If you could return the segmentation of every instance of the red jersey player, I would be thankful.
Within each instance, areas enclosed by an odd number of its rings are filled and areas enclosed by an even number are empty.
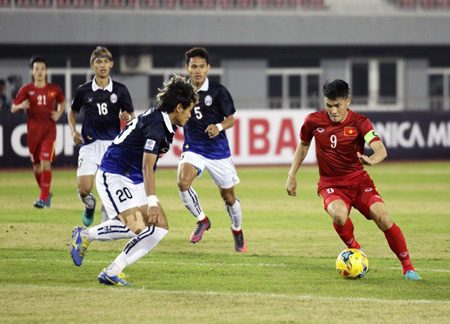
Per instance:
[[[300,138],[288,176],[286,187],[288,195],[296,197],[296,174],[308,151],[313,136],[316,142],[316,152],[320,176],[318,187],[318,193],[322,198],[326,212],[332,217],[335,230],[348,248],[361,248],[354,236],[354,229],[349,214],[352,207],[356,208],[368,219],[372,219],[384,233],[390,247],[402,263],[404,278],[408,280],[420,280],[421,278],[415,271],[410,260],[405,239],[399,227],[393,222],[388,213],[385,205],[373,182],[368,174],[364,169],[363,165],[371,166],[379,163],[385,159],[387,155],[386,149],[381,140],[374,130],[370,120],[366,117],[348,109],[350,101],[348,84],[342,80],[333,80],[325,83],[323,87],[324,100],[326,109],[308,115],[301,129]],[[374,153],[370,156],[364,155],[364,142],[370,146]]]
[[[52,84],[46,82],[47,72],[47,65],[44,58],[35,56],[31,58],[30,65],[34,82],[23,86],[14,100],[11,110],[13,114],[21,110],[25,110],[28,116],[27,131],[28,146],[36,180],[41,190],[40,197],[33,205],[37,208],[50,207],[50,200],[52,195],[50,192],[50,186],[52,177],[51,168],[51,163],[55,158],[56,123],[65,109],[65,99],[59,86]],[[58,108],[55,112],[55,107],[58,103]]]

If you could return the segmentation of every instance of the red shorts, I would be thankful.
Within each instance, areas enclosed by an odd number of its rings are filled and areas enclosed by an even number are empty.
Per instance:
[[[350,214],[351,207],[353,207],[360,211],[367,219],[370,219],[370,208],[374,203],[379,202],[385,203],[377,191],[375,185],[369,175],[365,172],[360,172],[356,175],[347,177],[343,179],[336,179],[340,181],[331,182],[329,178],[325,181],[320,180],[318,193],[321,197],[323,201],[325,210],[327,210],[330,203],[336,200],[343,200]]]
[[[41,160],[53,162],[55,159],[55,143],[56,139],[54,135],[50,134],[43,138],[39,142],[28,139],[28,145],[30,156],[31,161],[33,165],[39,164]]]

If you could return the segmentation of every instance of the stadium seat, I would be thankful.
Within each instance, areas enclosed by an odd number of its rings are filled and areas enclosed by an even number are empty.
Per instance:
[[[417,6],[416,0],[400,0],[399,3],[400,7],[409,9],[414,8],[418,7]]]
[[[207,9],[214,9],[216,6],[215,0],[203,0],[202,3],[202,8]]]
[[[238,0],[236,4],[237,9],[238,8],[245,9],[254,8],[254,1],[252,0]]]
[[[165,9],[172,9],[176,7],[176,4],[177,0],[161,0],[161,7]]]
[[[152,8],[150,9],[160,8],[160,1],[158,0],[140,0],[140,7],[143,8]]]
[[[220,2],[220,7],[224,9],[232,9],[234,4],[233,1],[234,0],[219,0]]]
[[[450,9],[450,0],[436,0],[436,7],[439,8]]]
[[[197,0],[181,0],[180,3],[180,7],[186,9],[191,9],[196,8],[198,7],[198,3]]]
[[[283,9],[287,8],[287,0],[273,0],[273,5],[274,3],[273,7],[277,9]]]
[[[422,8],[427,9],[433,9],[435,6],[434,0],[420,0],[420,4]]]
[[[56,4],[58,8],[90,8],[94,7],[94,0],[57,0]]]

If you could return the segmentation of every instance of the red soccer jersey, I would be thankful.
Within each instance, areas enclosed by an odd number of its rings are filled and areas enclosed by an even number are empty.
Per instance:
[[[341,123],[336,123],[330,120],[326,110],[313,113],[307,116],[301,129],[300,136],[301,140],[305,142],[311,142],[312,138],[315,138],[316,152],[319,169],[319,173],[321,177],[337,177],[346,175],[364,169],[358,158],[356,152],[364,153],[364,145],[365,139],[369,144],[380,139],[374,131],[373,126],[368,118],[349,109],[346,119]]]
[[[55,108],[57,103],[62,103],[65,99],[60,87],[57,85],[47,83],[44,87],[40,88],[36,87],[33,82],[22,87],[13,102],[17,105],[28,99],[30,104],[30,108],[26,110],[28,117],[27,127],[28,133],[28,139],[32,136],[35,140],[39,138],[44,134],[51,132],[56,134],[56,124],[50,117]]]

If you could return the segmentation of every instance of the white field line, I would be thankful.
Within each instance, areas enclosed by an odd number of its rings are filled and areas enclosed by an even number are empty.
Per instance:
[[[168,264],[183,265],[206,266],[240,266],[249,267],[253,266],[258,267],[286,267],[286,264],[277,264],[255,263],[256,264],[248,263],[198,263],[192,262],[170,261],[147,261],[143,260],[138,262],[141,264]],[[0,262],[12,262],[16,261],[21,262],[48,262],[73,263],[73,261],[69,259],[70,260],[52,260],[36,259],[21,258],[17,259],[6,259],[0,260]],[[111,260],[107,261],[95,260],[83,260],[83,263],[110,263]]]
[[[305,295],[293,295],[253,292],[221,292],[205,291],[207,292],[188,290],[154,290],[143,287],[140,289],[132,289],[121,287],[104,287],[98,288],[90,287],[86,288],[74,287],[27,285],[9,284],[0,285],[0,288],[5,287],[22,288],[26,287],[39,290],[46,289],[54,291],[67,291],[71,292],[75,291],[88,292],[103,292],[107,293],[114,292],[118,293],[123,292],[131,293],[135,296],[140,293],[149,294],[160,294],[177,295],[181,294],[186,295],[215,296],[255,297],[270,298],[298,300],[306,300],[356,302],[368,302],[406,304],[433,304],[450,305],[450,300],[438,301],[440,300],[431,300],[415,299],[411,300],[399,299],[362,298],[360,298]]]
[[[202,263],[174,261],[147,261],[143,260],[138,262],[141,264],[168,264],[183,265],[206,266],[238,266],[249,267],[253,266],[258,267],[287,267],[287,264],[278,264],[256,263],[255,264],[249,263]],[[18,258],[16,259],[6,259],[0,260],[0,262],[48,262],[49,260],[40,259]],[[420,268],[416,268],[416,271],[435,272],[450,273],[450,269],[438,269]],[[111,260],[107,261],[97,260],[83,260],[83,263],[110,263]],[[72,260],[62,260],[50,260],[51,262],[68,263],[72,263]],[[387,269],[397,270],[401,270],[401,267],[390,267]]]
[[[432,272],[439,272],[450,273],[450,269],[435,269],[419,268],[415,268],[415,270],[421,272],[419,271]],[[398,270],[402,270],[402,268],[400,267],[391,267],[390,269]]]

